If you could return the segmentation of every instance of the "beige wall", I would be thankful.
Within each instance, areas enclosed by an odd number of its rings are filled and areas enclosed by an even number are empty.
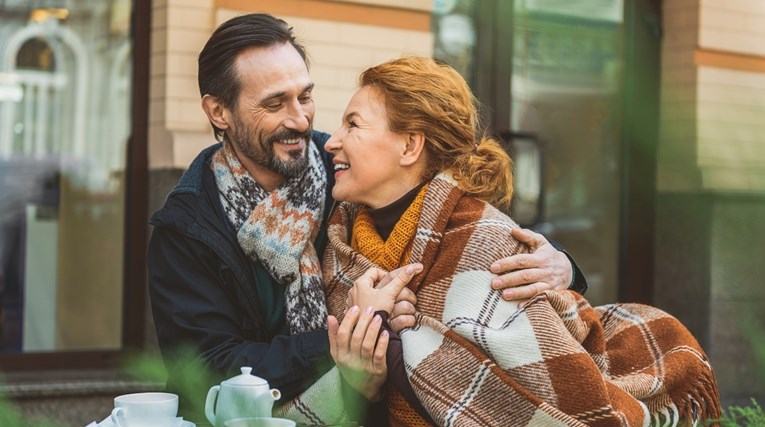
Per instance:
[[[208,145],[213,139],[199,101],[200,97],[196,83],[197,56],[214,27],[212,0],[154,0],[153,6],[150,85],[149,124],[149,168],[159,168],[186,167],[197,148]]]
[[[700,19],[699,46],[703,48],[761,56],[765,57],[765,44],[762,39],[765,35],[765,3],[761,0],[700,0]]]
[[[306,46],[311,60],[311,75],[317,85],[314,92],[317,109],[314,128],[330,132],[337,126],[346,103],[352,95],[359,72],[372,65],[405,54],[432,55],[433,38],[429,24],[429,2],[419,1],[410,2],[409,7],[382,6],[376,1],[283,0],[276,2],[229,0],[156,0],[154,6],[150,99],[149,161],[151,169],[168,168],[185,168],[200,150],[214,141],[208,122],[201,109],[196,78],[196,57],[216,25],[242,12],[265,11],[284,19],[294,27],[296,35]]]
[[[756,193],[765,192],[765,29],[765,2],[758,0],[665,0],[664,5],[664,25],[665,35],[662,51],[662,75],[661,132],[659,150],[658,181],[659,191],[710,191]]]

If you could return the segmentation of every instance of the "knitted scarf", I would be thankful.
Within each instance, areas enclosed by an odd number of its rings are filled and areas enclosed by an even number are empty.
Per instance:
[[[230,143],[226,142],[213,156],[211,166],[214,172],[221,202],[230,222],[237,231],[237,238],[240,246],[253,262],[260,262],[275,281],[284,286],[286,314],[291,334],[326,328],[326,308],[321,279],[321,269],[316,251],[313,244],[318,232],[325,202],[326,176],[319,152],[314,143],[310,143],[308,153],[309,165],[300,176],[290,179],[269,193],[262,188],[240,163]]]
[[[383,241],[375,228],[374,222],[366,208],[360,210],[353,227],[351,246],[381,267],[389,271],[403,265],[407,255],[406,250],[414,239],[417,224],[426,193],[427,184],[420,191],[396,224],[387,240]]]
[[[408,285],[417,295],[417,325],[401,333],[407,375],[415,393],[434,421],[442,425],[491,425],[514,426],[537,425],[673,425],[702,422],[721,415],[715,377],[705,353],[684,326],[672,316],[653,307],[636,304],[615,304],[594,308],[573,291],[547,291],[522,305],[502,301],[499,292],[491,289],[489,266],[496,260],[512,254],[528,253],[529,249],[512,238],[510,231],[518,225],[489,205],[464,194],[450,178],[439,176],[429,184],[406,262],[421,262],[425,268]],[[329,313],[342,318],[348,289],[374,262],[350,246],[350,229],[358,213],[358,207],[343,202],[334,211],[328,227],[329,244],[324,259],[324,278]]]

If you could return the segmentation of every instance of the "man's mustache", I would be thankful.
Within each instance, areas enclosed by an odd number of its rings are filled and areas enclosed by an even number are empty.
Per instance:
[[[283,140],[299,138],[303,139],[310,140],[312,131],[312,127],[303,132],[294,130],[286,129],[270,136],[267,140],[268,144],[273,144],[279,141]]]

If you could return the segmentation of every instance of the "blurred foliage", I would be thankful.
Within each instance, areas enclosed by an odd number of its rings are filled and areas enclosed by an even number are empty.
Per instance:
[[[22,425],[21,414],[8,402],[3,399],[0,399],[0,425],[5,426],[18,426]]]
[[[736,406],[731,406],[726,410],[725,410],[721,419],[712,421],[711,423],[717,423],[724,427],[749,426],[765,426],[765,412],[755,400],[756,399],[751,399],[752,405],[744,407]]]
[[[737,316],[737,324],[739,332],[744,340],[749,344],[754,357],[755,371],[761,384],[765,384],[765,328],[752,312],[748,311],[740,311]],[[742,406],[732,405],[723,411],[723,418],[710,421],[710,424],[718,423],[723,427],[746,426],[761,426],[765,427],[765,412],[758,403],[755,398],[751,398],[751,406]]]
[[[755,366],[754,370],[757,374],[760,384],[765,384],[765,326],[757,318],[753,312],[749,311],[743,311],[738,314],[738,328],[742,336],[748,343],[751,349],[754,359]]]
[[[0,426],[7,427],[60,427],[60,424],[44,418],[40,418],[32,420],[24,419],[21,413],[12,403],[7,401],[4,397],[0,396]]]
[[[190,347],[183,347],[175,350],[168,356],[172,361],[175,371],[170,381],[167,385],[167,391],[179,395],[179,416],[195,422],[207,420],[204,414],[204,405],[209,388],[227,378],[240,373],[241,372],[220,373],[208,366],[196,350]],[[130,355],[124,359],[122,370],[126,375],[140,381],[164,384],[168,381],[168,373],[162,358],[156,353],[143,352]]]
[[[161,358],[154,353],[144,352],[131,354],[124,359],[121,370],[126,375],[140,381],[157,382],[164,384],[167,379],[167,375],[166,370]]]

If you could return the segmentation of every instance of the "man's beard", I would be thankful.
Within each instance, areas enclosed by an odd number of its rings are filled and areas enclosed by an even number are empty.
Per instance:
[[[287,179],[300,176],[308,165],[308,143],[303,150],[288,150],[288,159],[283,159],[277,156],[274,151],[274,145],[277,141],[289,139],[301,138],[307,142],[311,140],[312,126],[304,132],[286,129],[268,136],[265,141],[261,140],[256,141],[256,131],[234,117],[235,130],[233,134],[232,142],[242,154],[257,164],[278,173]]]

